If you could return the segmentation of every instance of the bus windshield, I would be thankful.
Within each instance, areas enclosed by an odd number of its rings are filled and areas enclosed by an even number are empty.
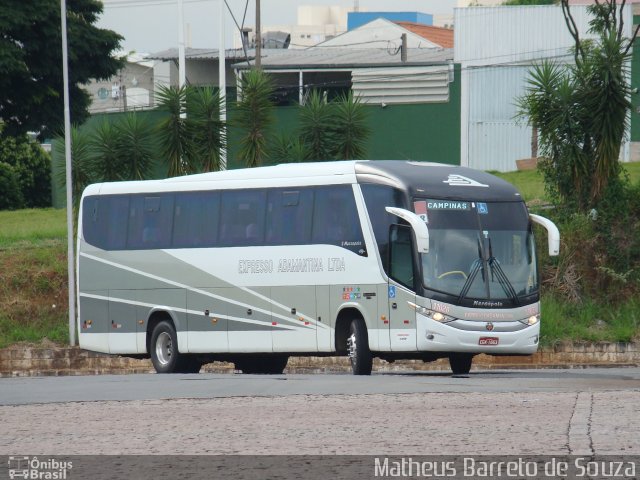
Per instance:
[[[427,199],[415,198],[414,209],[428,224],[430,235],[430,252],[422,255],[422,280],[425,288],[457,297],[457,301],[472,300],[480,306],[494,306],[490,301],[506,300],[518,305],[522,299],[538,292],[538,274],[536,264],[534,240],[524,202],[481,202]]]

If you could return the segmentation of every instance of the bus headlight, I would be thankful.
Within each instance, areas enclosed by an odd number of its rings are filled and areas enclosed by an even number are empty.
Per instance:
[[[434,320],[440,323],[447,323],[455,320],[455,318],[444,314],[440,312],[435,312],[425,307],[416,304],[412,302],[408,302],[409,307],[416,311],[419,314],[425,316]]]
[[[540,321],[540,316],[538,313],[537,315],[533,315],[525,319],[518,320],[522,323],[530,326],[534,325]]]

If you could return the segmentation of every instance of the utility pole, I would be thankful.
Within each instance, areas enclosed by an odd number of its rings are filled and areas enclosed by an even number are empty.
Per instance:
[[[68,275],[69,345],[75,346],[75,318],[76,314],[74,244],[73,210],[72,185],[71,133],[69,88],[68,57],[66,12],[66,0],[60,0],[61,16],[62,54],[64,101],[64,121],[66,172],[66,201],[67,235]]]
[[[186,82],[185,55],[185,43],[184,30],[183,7],[183,0],[178,0],[178,58],[179,80],[179,87],[183,87]]]
[[[256,32],[255,37],[256,41],[255,56],[255,69],[261,69],[261,28],[260,5],[260,0],[256,0]]]
[[[222,124],[222,133],[226,135],[226,51],[225,30],[224,32],[225,22],[225,11],[224,0],[219,0],[219,35],[218,39],[219,65],[219,93],[221,101],[220,110],[220,120]],[[219,170],[227,170],[227,156],[226,145],[223,145],[220,150]]]
[[[408,34],[404,33],[401,36],[401,42],[402,40],[401,47],[401,60],[403,63],[407,61],[407,35]]]

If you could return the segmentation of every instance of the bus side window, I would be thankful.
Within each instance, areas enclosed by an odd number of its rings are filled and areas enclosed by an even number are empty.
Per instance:
[[[313,206],[313,189],[290,190],[274,189],[269,191],[267,206],[266,235],[265,244],[270,245],[300,245],[309,244],[311,239],[311,233]]]
[[[247,246],[264,244],[264,235],[266,200],[266,192],[262,190],[230,190],[222,192],[222,204],[219,237],[221,245],[230,246]]]
[[[175,200],[172,242],[172,248],[196,248],[211,247],[217,245],[217,238],[220,204],[220,194],[216,192],[204,191],[206,192],[194,192],[176,193]]]
[[[129,206],[129,223],[127,243],[127,249],[139,249],[168,248],[171,244],[171,238],[173,215],[173,194],[163,194],[160,196],[147,197],[143,195],[138,195],[132,196]]]
[[[366,250],[357,209],[351,185],[337,185],[339,186],[321,187],[316,188],[314,207],[312,238],[312,243],[335,245],[345,248],[366,257]]]

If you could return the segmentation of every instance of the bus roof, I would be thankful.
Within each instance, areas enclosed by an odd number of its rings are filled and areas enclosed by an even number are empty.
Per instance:
[[[413,161],[373,161],[369,162],[357,162],[355,167],[358,183],[380,183],[390,185],[405,191],[411,196],[442,199],[460,199],[480,201],[521,201],[522,197],[516,188],[506,181],[485,172],[469,168],[445,164]]]
[[[275,183],[280,186],[335,184],[344,183],[376,183],[389,185],[407,192],[412,196],[422,196],[438,198],[465,199],[495,201],[521,200],[520,194],[511,184],[499,178],[481,171],[458,166],[426,162],[395,160],[354,160],[350,161],[316,162],[312,163],[293,163],[247,169],[237,169],[176,177],[160,180],[117,182],[97,184],[90,186],[85,190],[85,194],[145,193],[149,192],[199,190],[221,188],[257,188],[269,186]]]

